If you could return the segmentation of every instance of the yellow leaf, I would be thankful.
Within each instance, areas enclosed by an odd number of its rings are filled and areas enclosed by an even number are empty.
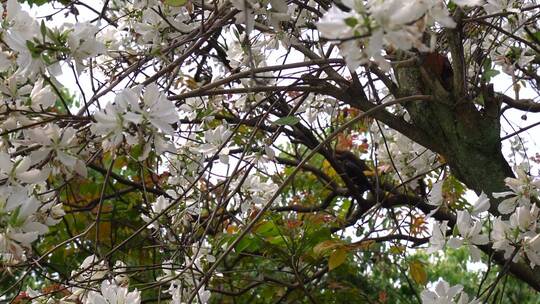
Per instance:
[[[375,171],[369,170],[364,170],[363,173],[364,175],[369,177],[374,176],[375,176]]]
[[[425,270],[424,266],[421,262],[417,261],[411,261],[409,267],[410,265],[410,274],[412,278],[417,284],[424,285],[427,283],[427,274]]]
[[[193,89],[195,89],[199,87],[198,82],[191,78],[187,78],[185,82],[188,88]]]
[[[331,164],[326,160],[324,160],[322,166],[323,172],[327,174],[330,178],[337,178],[337,173],[333,168]]]
[[[401,245],[396,245],[398,246],[390,246],[389,252],[392,254],[401,254],[405,252],[405,246]]]
[[[98,241],[101,243],[109,243],[111,240],[110,235],[111,237],[111,222],[107,221],[101,221],[99,222]],[[94,239],[96,233],[96,229],[94,226],[87,235],[87,239],[92,240]]]
[[[343,244],[339,241],[335,240],[326,240],[314,246],[313,250],[316,255],[319,256],[325,255],[326,252],[342,245]]]
[[[352,247],[353,247],[360,250],[364,250],[364,251],[369,249],[375,242],[374,240],[365,240],[360,242],[354,243]]]
[[[113,166],[114,169],[121,169],[128,164],[127,157],[125,156],[120,156],[118,157],[117,157],[115,162]]]
[[[438,160],[441,164],[445,164],[446,162],[446,160],[444,156],[440,154],[437,155]]]
[[[185,5],[187,2],[187,0],[166,0],[163,2],[167,5],[175,7],[179,7]]]
[[[237,227],[233,225],[228,225],[230,226],[227,226],[226,230],[228,234],[234,234],[238,229]]]
[[[330,256],[329,259],[328,263],[329,271],[333,270],[339,266],[344,263],[347,257],[347,251],[343,248],[339,248],[335,250],[334,250]]]

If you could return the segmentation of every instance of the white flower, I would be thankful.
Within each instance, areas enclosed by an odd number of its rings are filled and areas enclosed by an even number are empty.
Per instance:
[[[182,304],[186,303],[187,299],[187,294],[182,292],[182,283],[178,280],[173,280],[167,292],[172,295],[172,299],[171,304]],[[195,299],[195,303],[206,304],[209,300],[211,296],[211,292],[203,288],[200,288]],[[194,283],[197,285],[197,282]]]
[[[431,211],[426,217],[430,217],[437,212],[442,205],[444,201],[443,198],[443,187],[444,181],[439,181],[435,183],[434,183],[429,194],[428,195],[428,202],[426,202],[430,205],[435,206],[437,207]]]
[[[435,2],[434,6],[430,9],[429,13],[429,17],[433,18],[436,22],[440,23],[441,25],[445,27],[452,28],[456,26],[456,24],[454,20],[450,17],[448,12],[446,8],[444,6],[441,1],[431,1],[432,3]]]
[[[98,257],[94,255],[91,255],[84,259],[78,270],[72,271],[72,275],[81,272],[74,280],[78,282],[83,282],[99,280],[103,279],[106,275],[108,270],[106,265],[104,261],[100,261]]]
[[[6,232],[0,233],[0,261],[7,263],[16,263],[22,260],[26,260],[26,257],[24,255],[24,251],[22,247],[17,243],[13,237],[12,233],[7,229]]]
[[[321,34],[325,38],[336,39],[340,39],[349,38],[353,37],[354,28],[346,24],[345,20],[349,18],[360,18],[352,12],[345,12],[341,10],[334,6],[332,6],[316,24],[317,28]]]
[[[166,198],[163,196],[159,196],[156,200],[155,204],[154,202],[151,207],[153,212],[157,214],[162,212],[164,210],[171,204],[170,200]]]
[[[434,183],[432,187],[431,191],[428,196],[428,204],[439,207],[442,205],[443,201],[443,195],[442,197],[443,192],[442,190],[444,181],[437,181],[439,182]]]
[[[372,59],[384,70],[389,71],[390,63],[383,57],[384,46],[390,46],[397,49],[408,50],[414,47],[420,50],[429,50],[422,42],[424,29],[413,24],[421,18],[428,21],[428,25],[433,24],[432,19],[446,27],[454,27],[455,23],[450,16],[442,1],[433,0],[415,1],[387,0],[371,0],[366,3],[365,7],[357,2],[349,4],[353,9],[349,12],[344,12],[333,6],[320,20],[316,25],[322,37],[327,38],[344,40],[339,46],[340,52],[345,59],[349,69],[354,70],[360,65],[368,62]]]
[[[511,11],[518,12],[518,10],[513,8],[513,6],[515,2],[515,0],[487,0],[487,2],[484,6],[484,8],[488,14],[492,14],[504,11]]]
[[[432,229],[432,236],[431,236],[429,241],[430,247],[429,246],[426,253],[430,254],[443,249],[446,243],[446,232],[448,228],[447,226],[448,222],[447,221],[439,222],[435,221],[433,224]]]
[[[39,26],[35,19],[30,16],[27,12],[23,11],[21,5],[15,0],[8,0],[6,7],[7,12],[4,20],[7,22],[8,27],[2,34],[3,40],[9,47],[11,49],[17,52],[17,63],[19,67],[16,72],[17,75],[33,77],[43,71],[45,66],[41,58],[33,56],[27,46],[27,42],[40,35]]]
[[[10,59],[9,53],[0,51],[0,70],[9,70],[13,63]]]
[[[60,222],[65,213],[63,209],[61,204],[57,204],[56,205],[54,201],[50,201],[40,207],[38,211],[34,215],[35,219],[47,226],[51,226],[55,225]]]
[[[85,66],[83,60],[95,56],[104,52],[104,44],[96,39],[95,36],[99,29],[97,26],[87,22],[82,22],[71,25],[67,25],[72,29],[68,36],[67,43],[68,45],[76,65],[76,69],[79,74],[84,70]]]
[[[473,221],[468,211],[457,211],[457,225],[460,235],[464,237],[464,239],[470,240],[472,244],[482,245],[488,243],[488,238],[484,235],[480,235],[482,226],[480,221]]]
[[[456,5],[461,6],[479,6],[484,4],[486,2],[483,0],[452,0]]]
[[[202,304],[206,304],[210,298],[211,296],[211,292],[205,289],[200,289],[198,293],[198,298],[200,303]]]
[[[436,286],[434,291],[432,291],[427,289],[421,292],[421,296],[422,304],[476,304],[480,303],[480,300],[469,301],[469,296],[463,292],[463,286],[459,284],[451,287],[446,281],[440,279]]]
[[[40,202],[34,197],[29,195],[32,191],[31,187],[11,186],[4,185],[0,187],[0,223],[2,223],[0,230],[0,260],[7,262],[21,261],[26,259],[23,251],[30,250],[32,244],[41,235],[45,234],[48,230],[48,225],[56,224],[49,220],[49,215],[43,215],[50,207],[46,205],[42,206]]]
[[[516,195],[512,192],[511,191],[507,191],[505,192],[501,192],[492,194],[494,198],[499,198],[509,196],[511,195],[512,197],[506,199],[501,202],[498,206],[498,211],[502,214],[508,214],[512,212],[513,212],[517,205],[520,198],[520,197]]]
[[[367,52],[358,51],[360,50],[357,40],[346,40],[339,45],[340,52],[345,59],[348,68],[353,71],[357,69],[360,65],[365,64],[369,62],[369,58]],[[375,51],[371,52],[375,54]]]
[[[523,48],[520,55],[518,60],[515,64],[520,67],[526,67],[526,65],[527,65],[535,59],[535,54],[527,56],[526,54],[527,50],[526,48]]]
[[[126,275],[127,271],[126,265],[124,262],[120,261],[116,261],[113,269],[115,274],[114,278],[114,282],[118,285],[122,286],[126,286],[129,282],[129,277]]]
[[[532,238],[527,236],[524,240],[523,249],[525,254],[529,260],[531,268],[536,267],[534,266],[540,265],[540,234],[538,234]]]
[[[249,175],[243,182],[241,186],[243,193],[251,199],[252,205],[259,207],[268,201],[274,194],[277,189],[277,185],[269,179],[266,182],[262,181],[260,177],[256,175]],[[251,205],[243,203],[241,208],[244,213]]]
[[[110,150],[114,148],[120,144],[124,138],[123,134],[124,126],[123,127],[124,122],[122,116],[122,111],[121,113],[114,104],[108,103],[104,109],[94,115],[94,118],[97,122],[91,125],[91,132],[104,138],[102,145],[105,150]]]
[[[477,216],[482,213],[489,210],[490,206],[490,201],[488,196],[482,191],[476,202],[474,204],[473,209],[470,215]]]
[[[455,238],[451,238],[448,243],[450,247],[454,248],[458,248],[464,244],[467,244],[473,261],[478,261],[480,258],[480,251],[475,245],[483,245],[488,244],[489,240],[487,235],[481,235],[482,225],[480,221],[473,221],[468,211],[457,211],[457,227],[462,239]]]
[[[14,100],[20,100],[24,96],[31,93],[33,87],[29,85],[23,85],[27,80],[27,78],[17,74],[15,74],[0,82],[0,91],[6,95],[11,97]]]
[[[50,172],[49,168],[41,170],[35,168],[30,170],[31,164],[31,157],[26,157],[18,158],[12,161],[8,154],[4,152],[0,152],[0,179],[8,178],[6,179],[16,185],[20,182],[32,184],[33,183],[38,183],[46,180]]]
[[[30,95],[31,101],[31,108],[37,111],[45,110],[54,105],[56,99],[56,94],[53,93],[49,86],[44,86],[42,78],[35,83]]]
[[[18,261],[22,260],[26,260],[26,257],[24,255],[24,249],[30,249],[31,245],[38,237],[39,233],[35,231],[27,232],[17,232],[13,229],[7,228],[4,233],[0,233],[0,254],[3,255],[8,254],[16,260]]]
[[[509,177],[505,179],[505,185],[512,190],[492,194],[494,198],[500,198],[510,196],[509,198],[505,199],[499,204],[498,209],[501,214],[508,214],[514,211],[517,206],[526,206],[530,205],[530,200],[532,196],[537,196],[540,185],[540,180],[532,181],[524,170],[520,166],[517,170],[518,178],[511,178]]]
[[[450,304],[455,303],[453,299],[463,290],[463,286],[457,285],[451,287],[446,281],[440,280],[437,284],[434,291],[426,290],[422,291],[421,295],[422,303],[425,304]]]
[[[174,104],[159,92],[157,85],[151,84],[146,89],[143,95],[143,109],[139,104],[141,90],[140,86],[125,89],[118,93],[113,104],[109,103],[106,108],[94,115],[96,122],[91,127],[92,132],[105,138],[102,145],[105,150],[109,150],[116,147],[121,144],[124,138],[129,145],[139,144],[142,138],[138,135],[134,135],[124,130],[128,129],[130,122],[143,130],[153,132],[155,129],[144,128],[149,124],[158,129],[168,134],[174,134],[171,124],[177,122],[178,116]],[[159,140],[159,136],[154,136],[161,151],[166,149],[170,150],[172,145],[166,144]],[[151,145],[145,145],[145,151],[138,160],[144,160],[150,151]]]
[[[82,162],[70,150],[76,146],[76,130],[71,127],[67,127],[62,130],[57,124],[49,124],[43,128],[35,128],[26,130],[26,133],[29,143],[37,143],[42,146],[38,149],[31,152],[32,163],[35,164],[41,162],[49,156],[51,152],[54,153],[56,157],[63,165],[71,170],[75,169],[77,162]]]
[[[515,212],[511,215],[510,220],[510,227],[517,228],[521,231],[536,231],[536,224],[538,220],[539,211],[538,206],[534,205],[531,207],[527,206],[523,206],[516,208]]]
[[[511,256],[513,252],[515,247],[509,242],[508,236],[510,233],[510,228],[508,224],[499,217],[497,217],[493,222],[493,227],[491,233],[491,239],[493,242],[493,249],[501,251],[504,251],[504,258],[507,259]],[[517,254],[515,259],[517,259]]]
[[[86,300],[84,304],[139,304],[141,301],[140,292],[136,290],[129,292],[127,288],[116,285],[116,282],[110,282],[106,280],[102,282],[101,287],[100,293],[94,291],[90,291]]]
[[[93,134],[101,136],[104,139],[101,144],[106,151],[110,150],[120,145],[125,137],[127,142],[131,144],[137,143],[135,137],[123,132],[129,122],[138,123],[143,119],[140,115],[127,110],[135,108],[135,110],[139,109],[137,103],[138,96],[136,91],[132,89],[126,89],[116,95],[114,104],[109,103],[104,107],[106,108],[93,115],[96,121],[90,128]]]
[[[532,181],[528,174],[524,170],[523,166],[519,166],[516,171],[517,171],[517,178],[513,178],[509,177],[505,178],[505,182],[506,186],[510,188],[514,193],[518,193],[524,195],[529,196],[534,193],[531,188],[538,188],[540,185],[540,181]]]
[[[227,125],[222,124],[213,130],[207,130],[204,134],[205,141],[206,143],[200,146],[198,149],[199,152],[204,154],[207,156],[213,156],[221,148],[219,155],[220,161],[224,163],[228,163],[228,158],[229,150],[226,146],[226,144],[232,134],[232,131],[228,129]]]
[[[153,125],[157,128],[170,135],[174,134],[174,131],[170,125],[178,121],[178,114],[172,101],[168,100],[164,94],[160,93],[157,84],[150,84],[144,93],[143,99],[145,106],[145,112],[143,112],[143,116]]]

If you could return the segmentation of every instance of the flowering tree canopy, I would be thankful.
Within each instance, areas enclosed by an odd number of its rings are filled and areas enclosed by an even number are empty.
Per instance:
[[[120,0],[86,1],[6,0],[0,11],[0,302],[39,303],[431,303],[534,302],[540,289],[539,156],[523,135],[540,123],[521,124],[540,110],[540,6],[536,0],[218,0]]]

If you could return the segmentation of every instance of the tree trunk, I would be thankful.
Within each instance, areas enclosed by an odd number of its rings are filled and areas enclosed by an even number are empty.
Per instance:
[[[501,149],[499,109],[500,103],[489,88],[484,89],[482,93],[485,106],[482,110],[477,109],[469,96],[460,96],[454,91],[448,92],[443,88],[436,75],[429,74],[422,66],[395,68],[399,89],[399,97],[422,94],[433,95],[436,101],[420,101],[404,105],[410,116],[410,122],[429,136],[429,142],[419,142],[443,156],[455,176],[469,188],[480,194],[482,191],[491,196],[493,192],[508,191],[503,180],[507,177],[514,177],[513,172],[503,155]],[[521,262],[516,264],[512,263],[510,270],[515,276],[526,282],[536,290],[540,292],[540,272],[532,270],[527,264]],[[490,212],[495,215],[499,214],[497,208],[499,201],[491,198]],[[493,254],[490,244],[488,246],[480,246],[483,251],[489,254]],[[504,259],[501,254],[496,254],[496,260],[501,264],[505,263]]]

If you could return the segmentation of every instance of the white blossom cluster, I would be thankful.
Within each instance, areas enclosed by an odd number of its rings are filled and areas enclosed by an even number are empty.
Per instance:
[[[1,9],[0,32],[3,42],[0,52],[0,63],[3,77],[0,86],[3,98],[0,104],[0,111],[6,115],[0,124],[0,132],[5,135],[14,133],[19,129],[24,130],[23,136],[13,137],[4,136],[0,142],[0,260],[9,265],[25,260],[31,252],[31,244],[41,236],[48,232],[49,228],[59,222],[64,214],[62,207],[57,201],[53,193],[48,191],[48,178],[53,174],[86,175],[86,165],[76,154],[75,150],[79,144],[74,129],[70,127],[61,128],[55,124],[40,120],[32,115],[25,115],[21,113],[45,113],[50,111],[58,98],[52,87],[58,85],[54,77],[59,72],[59,62],[47,51],[39,49],[38,44],[55,43],[51,37],[57,38],[62,30],[64,39],[74,51],[66,56],[66,60],[73,60],[81,67],[88,57],[95,56],[100,52],[100,43],[96,41],[93,30],[83,30],[84,24],[77,25],[75,29],[68,28],[51,30],[51,35],[43,35],[39,23],[22,9],[18,2],[9,0]],[[17,153],[26,148],[29,153]],[[28,125],[37,127],[25,129]],[[38,77],[44,74],[50,77]],[[84,51],[77,51],[82,47]]]
[[[26,296],[31,299],[32,304],[77,303],[92,304],[141,304],[141,298],[140,292],[136,289],[129,291],[128,287],[129,283],[129,279],[126,275],[126,265],[120,261],[116,262],[113,269],[109,269],[96,255],[90,255],[84,259],[79,268],[72,272],[74,279],[70,294],[60,299],[56,299],[49,294],[40,292],[29,288],[26,291]]]
[[[366,3],[362,1],[345,1],[345,5],[353,10],[347,13],[333,6],[317,24],[318,29],[323,37],[333,39],[341,39],[346,40],[340,44],[340,51],[345,58],[350,69],[355,70],[359,65],[366,64],[372,59],[386,70],[390,69],[389,63],[384,57],[382,51],[384,47],[391,47],[403,50],[408,50],[414,47],[421,50],[426,50],[430,48],[422,43],[422,34],[426,26],[432,25],[436,22],[445,27],[455,27],[455,22],[450,16],[442,0],[419,1],[408,1],[404,6],[402,1],[387,1],[373,0]],[[481,1],[458,1],[463,5],[477,4]],[[368,37],[364,39],[351,39],[355,37]],[[360,48],[363,52],[357,52]],[[423,21],[418,23],[419,18]]]
[[[436,24],[443,27],[452,28],[456,25],[445,6],[443,0],[421,0],[407,1],[404,6],[403,1],[395,0],[389,1],[381,0],[361,1],[349,0],[342,3],[352,10],[347,13],[333,6],[316,25],[323,38],[339,40],[340,51],[350,69],[355,70],[359,66],[372,61],[379,65],[384,70],[390,70],[390,63],[384,56],[392,50],[398,49],[406,51],[414,48],[425,51],[432,49],[433,45],[426,45],[422,35],[427,28]],[[490,14],[506,11],[518,12],[522,1],[491,0],[487,1],[478,0],[451,1],[461,7],[470,7],[481,6]],[[484,47],[497,54],[494,58],[500,58],[496,62],[502,65],[506,73],[511,73],[516,66],[505,58],[513,42],[489,35],[488,39],[482,41]],[[505,28],[512,32],[516,30],[523,31],[523,24],[526,20],[522,19],[512,23],[505,23]],[[516,64],[523,66],[535,58],[524,49]],[[475,44],[468,45],[474,52]],[[494,44],[497,48],[491,48]]]
[[[172,297],[171,304],[180,304],[185,303],[189,299],[190,293],[194,288],[195,286],[199,285],[202,278],[199,274],[195,276],[186,271],[186,267],[194,267],[197,269],[202,269],[204,263],[215,262],[215,257],[209,253],[209,248],[205,245],[193,249],[195,252],[193,256],[188,258],[184,263],[184,265],[176,265],[171,261],[166,261],[163,263],[164,267],[164,275],[158,278],[158,280],[169,284],[169,287],[167,291]],[[204,288],[199,289],[195,298],[198,303],[208,303],[208,302],[212,293]]]
[[[444,280],[440,280],[436,285],[434,290],[425,289],[421,294],[421,299],[423,304],[477,304],[482,303],[477,299],[469,301],[469,295],[463,291],[463,286],[459,285],[451,286]]]
[[[494,218],[487,212],[490,207],[490,200],[483,192],[471,210],[463,210],[457,211],[456,223],[458,235],[447,237],[448,222],[433,222],[433,232],[430,242],[429,253],[435,252],[442,249],[446,246],[457,248],[464,246],[468,247],[473,261],[478,261],[480,257],[480,252],[477,245],[490,245],[494,250],[503,252],[506,259],[511,259],[515,262],[521,259],[527,261],[533,269],[540,264],[540,225],[539,209],[537,205],[540,181],[532,178],[521,169],[518,169],[518,178],[505,178],[505,184],[511,191],[500,192],[491,194],[495,198],[506,198],[498,204],[498,211],[502,214]],[[493,222],[489,226],[488,222]]]
[[[104,150],[111,150],[118,146],[125,139],[127,144],[131,146],[138,144],[143,144],[142,154],[138,156],[138,160],[142,160],[146,159],[152,147],[153,142],[156,153],[160,154],[165,151],[172,150],[171,144],[161,135],[157,132],[160,130],[166,134],[172,135],[174,131],[170,125],[178,120],[178,116],[173,103],[166,98],[159,90],[155,84],[150,84],[146,89],[142,95],[142,106],[139,102],[141,93],[141,87],[129,88],[124,90],[116,95],[114,103],[109,103],[105,108],[94,115],[96,123],[91,126],[91,131],[95,134],[102,137],[102,145]]]

